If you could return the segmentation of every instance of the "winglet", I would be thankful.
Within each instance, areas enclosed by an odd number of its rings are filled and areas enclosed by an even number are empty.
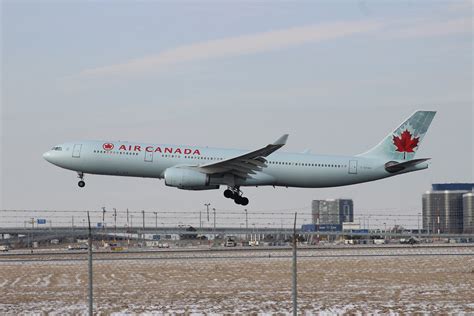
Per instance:
[[[271,145],[277,145],[281,146],[285,145],[288,138],[289,134],[285,134],[282,136]]]

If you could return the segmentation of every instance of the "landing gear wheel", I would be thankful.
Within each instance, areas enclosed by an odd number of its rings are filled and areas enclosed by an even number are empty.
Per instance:
[[[229,186],[224,192],[224,196],[227,198],[233,199],[236,204],[245,206],[249,204],[249,199],[245,197],[242,196],[243,193],[240,191],[239,187],[235,187]]]
[[[234,194],[232,190],[228,189],[227,188],[224,192],[224,196],[227,198],[231,198],[232,199],[234,198]]]
[[[234,198],[234,202],[239,205],[242,205],[243,199],[241,196],[235,196]]]
[[[237,196],[234,200],[236,204],[237,204],[245,206],[249,204],[249,202],[248,198],[240,196]]]
[[[83,181],[84,177],[84,173],[82,172],[78,172],[78,178],[81,180],[78,182],[78,186],[82,188],[85,186],[85,182]]]

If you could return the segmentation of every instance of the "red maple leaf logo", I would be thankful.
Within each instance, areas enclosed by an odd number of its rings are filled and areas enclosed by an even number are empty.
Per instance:
[[[406,130],[402,132],[399,136],[394,135],[393,138],[393,142],[396,147],[396,151],[404,153],[404,160],[405,158],[405,153],[409,152],[408,153],[414,152],[415,149],[418,145],[419,141],[419,137],[412,137],[412,135],[406,128]]]
[[[115,146],[111,143],[104,143],[103,145],[103,149],[108,151],[113,149],[114,147]]]

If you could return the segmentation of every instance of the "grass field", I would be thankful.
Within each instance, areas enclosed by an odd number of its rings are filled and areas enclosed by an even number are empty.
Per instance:
[[[98,261],[94,262],[94,281],[95,307],[102,315],[143,313],[148,314],[175,313],[180,314],[220,314],[224,313],[257,314],[286,313],[291,312],[291,258],[278,258],[270,253],[270,258],[252,258],[252,251],[245,251],[246,256],[235,258],[202,258],[169,260],[139,259],[128,260]],[[298,288],[299,312],[304,313],[376,313],[380,314],[433,313],[474,313],[474,254],[472,249],[456,250],[456,255],[438,256],[434,253],[421,256],[404,256],[403,249],[387,250],[403,256],[383,257],[344,256],[345,250],[339,251],[337,257],[319,257],[316,249],[313,257],[300,258],[298,262]],[[73,261],[15,262],[0,262],[0,315],[37,314],[77,314],[86,313],[87,299],[87,261]]]

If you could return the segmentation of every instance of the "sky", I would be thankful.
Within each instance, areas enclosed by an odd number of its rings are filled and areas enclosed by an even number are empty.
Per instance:
[[[208,202],[217,210],[221,222],[244,209],[222,196],[222,190],[192,192],[166,187],[162,180],[86,175],[86,188],[78,189],[76,173],[55,167],[42,159],[42,153],[62,142],[85,139],[202,145],[215,147],[255,149],[272,142],[284,133],[291,134],[283,151],[350,155],[363,152],[372,147],[417,109],[436,110],[437,114],[416,157],[432,157],[428,170],[368,183],[345,187],[321,189],[275,188],[244,188],[249,199],[248,212],[277,212],[290,215],[296,211],[305,216],[310,214],[311,200],[342,197],[354,199],[356,214],[401,215],[414,216],[421,211],[421,196],[435,182],[473,182],[473,3],[469,1],[97,1],[5,1],[1,3],[1,85],[0,210],[71,210],[84,211],[116,208],[123,213],[126,208],[135,211],[197,212]]]

